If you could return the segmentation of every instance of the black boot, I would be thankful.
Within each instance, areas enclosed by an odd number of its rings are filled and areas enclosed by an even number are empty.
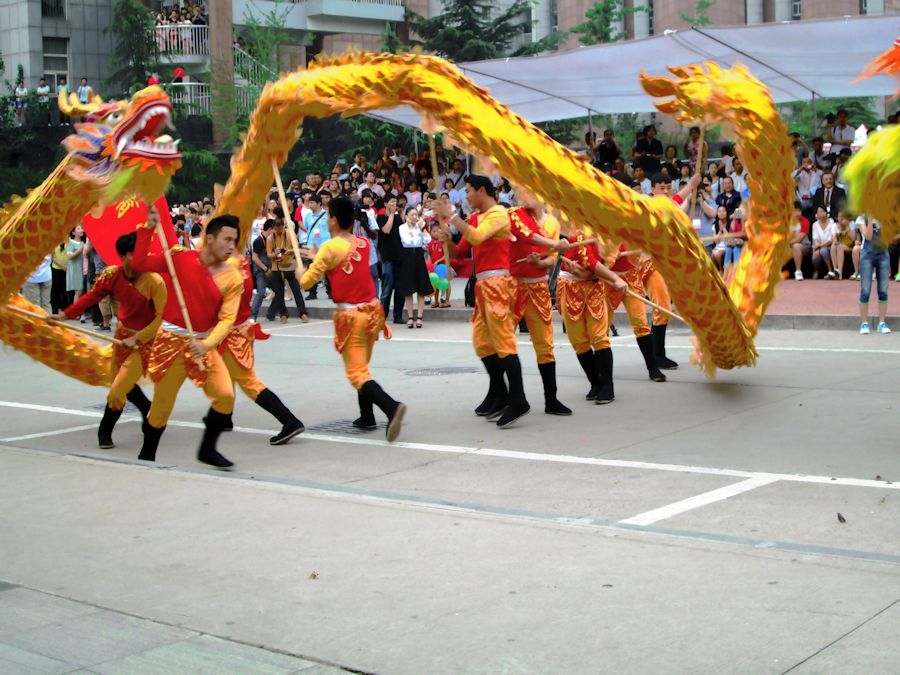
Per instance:
[[[666,382],[666,377],[659,369],[655,357],[653,349],[653,338],[650,334],[637,338],[637,342],[644,359],[650,379],[656,382]]]
[[[381,409],[388,418],[388,422],[386,432],[386,437],[389,442],[395,440],[399,434],[402,426],[402,422],[406,412],[406,405],[393,399],[374,380],[370,380],[362,385],[360,390],[365,397]]]
[[[122,410],[113,410],[107,403],[98,430],[98,446],[102,449],[109,449],[115,447],[112,438],[112,432],[122,413]]]
[[[198,461],[222,469],[228,469],[234,464],[217,451],[217,441],[228,421],[228,415],[216,411],[211,408],[204,419],[206,426],[197,455]]]
[[[595,400],[597,404],[606,404],[610,403],[614,400],[613,369],[613,356],[611,348],[608,347],[597,351],[594,354],[601,383]]]
[[[590,350],[577,355],[577,358],[590,383],[591,387],[585,398],[590,401],[595,400],[601,384],[597,367],[597,363],[594,357],[594,353]]]
[[[612,337],[618,337],[618,331],[615,325],[616,324],[610,324],[610,330],[609,332]]]
[[[224,432],[229,432],[233,431],[233,413],[229,413],[226,420],[223,421],[222,430]],[[205,415],[202,419],[204,425],[207,421],[207,418]]]
[[[282,425],[282,431],[270,438],[270,445],[282,445],[292,438],[303,432],[305,428],[301,421],[296,417],[270,389],[265,388],[257,397],[255,402],[279,421]]]
[[[507,428],[513,425],[517,420],[525,415],[531,410],[525,396],[520,359],[516,354],[512,354],[500,360],[509,383],[509,404],[496,423],[499,428]]]
[[[161,437],[166,427],[158,428],[151,425],[146,421],[142,424],[143,436],[143,444],[138,459],[146,461],[155,462],[156,458],[156,454]]]
[[[151,407],[151,402],[147,398],[142,390],[139,386],[135,385],[130,392],[126,395],[126,399],[138,409],[144,420],[146,419]]]
[[[654,353],[656,358],[658,367],[662,370],[673,370],[678,369],[679,364],[666,356],[666,349],[665,345],[666,339],[667,323],[660,325],[653,325],[651,329],[651,334],[653,337]]]
[[[500,415],[508,404],[508,393],[504,379],[504,371],[503,366],[497,353],[481,358],[490,379],[488,394],[475,410],[476,415],[492,419]]]
[[[357,393],[360,412],[360,417],[354,420],[352,424],[357,429],[368,431],[376,429],[377,425],[374,415],[373,405],[360,390]]]
[[[547,363],[538,364],[538,368],[541,376],[543,385],[545,402],[545,414],[559,415],[563,416],[573,414],[570,409],[557,400],[556,365],[555,360]]]

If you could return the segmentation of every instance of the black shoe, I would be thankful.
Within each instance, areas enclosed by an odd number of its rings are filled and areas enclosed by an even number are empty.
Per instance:
[[[556,367],[555,361],[547,363],[538,364],[538,368],[541,375],[543,385],[545,402],[545,414],[565,416],[572,414],[572,410],[561,403],[557,398]]]
[[[652,336],[648,334],[636,339],[640,350],[644,358],[650,379],[656,382],[666,382],[666,377],[659,369],[653,351],[653,340]]]
[[[361,386],[360,391],[364,397],[378,407],[388,418],[388,423],[386,429],[386,437],[389,442],[395,441],[401,430],[402,422],[407,410],[406,405],[396,401],[386,393],[376,381],[370,379]]]
[[[511,405],[507,407],[496,423],[499,428],[509,428],[518,420],[530,412],[530,407],[527,402],[523,405]]]
[[[158,428],[151,425],[145,421],[142,426],[143,434],[143,444],[138,459],[145,461],[155,462],[158,446],[161,438],[166,427]]]
[[[489,378],[489,390],[484,400],[475,408],[475,415],[491,419],[491,415],[496,416],[500,414],[508,401],[508,394],[504,378],[503,366],[497,354],[492,354],[481,359]]]
[[[234,426],[233,425],[233,414],[229,414],[226,421],[223,422],[222,432],[229,432],[233,431]],[[205,415],[202,419],[205,425],[207,421],[207,417]]]
[[[305,300],[318,300],[317,295],[310,293],[306,296]]]
[[[613,380],[613,357],[611,348],[606,347],[594,353],[598,371],[601,381],[601,385],[596,393],[595,400],[596,404],[601,405],[613,402],[615,398]]]
[[[591,387],[588,393],[585,397],[586,400],[591,401],[595,400],[600,386],[600,378],[597,369],[597,363],[592,350],[589,350],[577,355],[577,359],[590,383]]]
[[[490,406],[483,416],[487,421],[492,421],[503,415],[509,405],[508,395],[503,396],[498,398],[492,399]]]
[[[111,327],[109,326],[105,326],[101,325],[99,328],[100,331],[111,332]]]
[[[135,385],[130,392],[126,395],[126,399],[138,409],[143,419],[146,421],[148,415],[151,407],[151,403],[139,386]]]
[[[373,430],[377,428],[377,424],[374,416],[373,403],[367,399],[360,389],[357,393],[358,397],[358,403],[360,411],[360,416],[352,422],[353,427],[365,431]]]
[[[227,469],[233,466],[232,462],[219,453],[216,446],[218,439],[221,434],[228,419],[228,415],[216,411],[210,408],[205,419],[206,426],[197,455],[198,461],[220,469]]]
[[[678,363],[670,359],[666,355],[666,346],[665,348],[667,324],[652,326],[651,333],[653,340],[654,352],[658,367],[662,370],[674,370],[679,368]]]
[[[615,325],[611,323],[610,328],[610,333],[612,337],[618,337],[619,334]]]
[[[112,432],[116,423],[122,414],[122,410],[113,410],[107,403],[98,430],[98,446],[102,449],[110,449],[115,447],[112,438]]]
[[[261,407],[275,417],[282,425],[282,430],[276,435],[270,438],[270,445],[282,445],[292,438],[303,432],[305,428],[301,421],[285,406],[277,395],[267,388],[258,395],[255,402]]]

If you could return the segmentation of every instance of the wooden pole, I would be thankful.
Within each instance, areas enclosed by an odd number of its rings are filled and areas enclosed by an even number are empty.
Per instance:
[[[441,186],[438,185],[439,171],[436,153],[436,146],[435,139],[433,134],[429,134],[428,138],[429,142],[430,159],[432,167],[433,179],[435,183],[435,190],[436,198],[440,198],[441,192]],[[450,264],[449,248],[446,242],[442,246],[445,268],[446,266],[448,283],[452,280],[452,268]],[[439,290],[436,295],[436,301],[440,298]],[[439,224],[443,227],[443,223]]]
[[[701,176],[705,159],[704,146],[705,148],[705,124],[701,124],[699,142],[695,170],[695,176]],[[692,191],[689,217],[693,223],[693,221],[699,188]]]
[[[664,308],[650,300],[634,292],[630,289],[626,289],[625,294],[636,299],[668,316],[686,324],[688,323],[681,317],[670,310]]]
[[[60,326],[79,333],[101,340],[110,342],[118,346],[125,345],[122,341],[114,337],[82,327],[76,324],[71,325],[66,322],[57,320],[48,315],[35,313],[12,305],[6,305],[5,309],[31,318],[47,322],[52,325]]]
[[[273,157],[271,161],[275,179],[284,216],[285,225],[289,236],[297,265],[302,267],[299,245],[286,196],[283,186],[279,168],[276,159]]]

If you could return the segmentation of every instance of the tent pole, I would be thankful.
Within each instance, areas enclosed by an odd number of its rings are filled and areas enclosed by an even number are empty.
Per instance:
[[[813,131],[812,133],[813,137],[818,136],[818,130],[819,124],[818,120],[816,100],[816,95],[813,91],[811,101],[811,107],[813,119]]]
[[[592,117],[592,112],[589,108],[588,113],[588,122],[590,138],[591,138],[593,143],[594,134],[594,131]]]
[[[416,157],[417,160],[419,156],[418,143],[418,131],[414,130],[413,134],[414,148],[414,153]]]

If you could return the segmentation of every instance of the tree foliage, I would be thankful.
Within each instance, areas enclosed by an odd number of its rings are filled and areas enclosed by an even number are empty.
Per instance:
[[[707,14],[708,9],[715,5],[715,0],[697,0],[695,6],[695,15],[691,16],[680,12],[681,19],[692,26],[702,26],[709,25],[711,21]]]
[[[381,35],[382,39],[382,52],[394,54],[400,53],[408,51],[408,47],[399,37],[393,25],[389,22],[385,22],[385,26]]]
[[[113,72],[105,82],[106,86],[125,92],[145,86],[149,76],[158,71],[160,66],[159,59],[160,55],[153,21],[147,7],[139,0],[116,0],[113,7],[110,25],[104,29],[104,34],[112,34],[114,41],[113,51],[110,61],[110,66]]]
[[[823,126],[826,114],[835,113],[840,109],[847,109],[850,125],[857,127],[864,123],[871,130],[883,121],[874,110],[872,98],[860,97],[847,97],[845,98],[825,98],[816,100],[816,113],[820,126],[816,129],[811,102],[807,101],[796,101],[780,105],[779,108],[788,123],[790,131],[800,133],[803,138],[810,139],[816,136],[826,137],[827,129]]]
[[[272,70],[278,73],[278,52],[280,45],[291,42],[291,38],[286,28],[288,16],[294,7],[283,0],[275,0],[273,8],[265,13],[261,11],[257,14],[253,9],[253,3],[248,4],[244,17],[245,28],[241,32],[241,38],[245,51],[253,58]]]
[[[182,167],[175,175],[167,192],[167,197],[171,203],[186,203],[196,199],[202,195],[212,195],[213,185],[217,183],[225,184],[230,173],[227,159],[206,150],[193,148],[181,145]]]
[[[605,44],[621,39],[625,36],[617,30],[617,24],[622,21],[628,15],[649,9],[643,5],[627,7],[624,0],[600,0],[586,11],[586,21],[573,27],[572,32],[579,35],[579,41],[585,45]]]
[[[494,3],[484,0],[447,0],[443,6],[443,13],[428,19],[413,12],[408,12],[408,21],[415,32],[422,38],[424,49],[456,62],[475,61],[510,56],[533,54],[550,49],[565,39],[566,33],[555,33],[530,45],[511,51],[512,42],[530,28],[522,16],[530,11],[531,3],[527,0],[517,0],[509,7],[499,12],[495,11]]]

